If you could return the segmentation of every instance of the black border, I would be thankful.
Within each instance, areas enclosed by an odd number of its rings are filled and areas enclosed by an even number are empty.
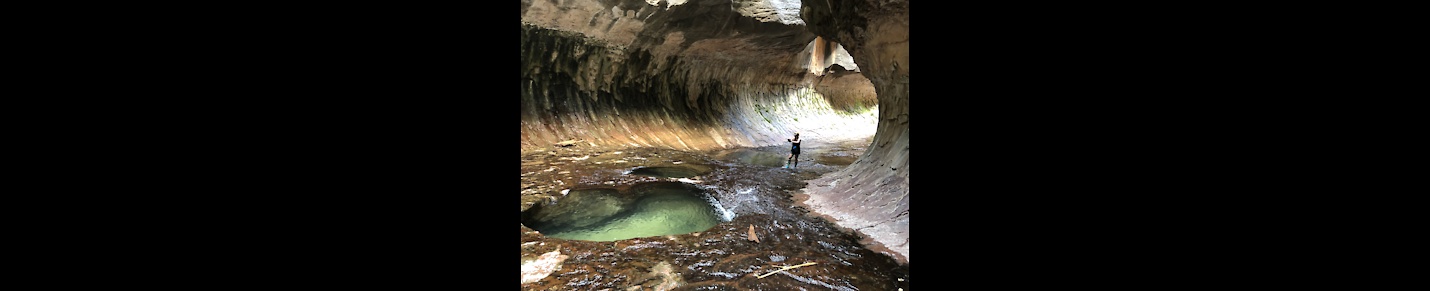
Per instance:
[[[515,88],[499,76],[519,59],[499,27],[517,28],[511,12],[500,18],[479,3],[434,6],[389,3],[285,4],[273,6],[196,6],[163,13],[126,14],[123,25],[96,26],[93,42],[105,48],[106,82],[95,85],[116,98],[102,101],[116,106],[96,109],[116,115],[99,144],[124,146],[112,156],[126,189],[145,197],[128,199],[111,218],[135,223],[104,222],[105,241],[118,241],[125,253],[144,253],[132,259],[161,266],[141,271],[164,273],[179,285],[234,286],[307,286],[331,288],[468,288],[516,281],[514,260],[506,245],[494,240],[501,221],[514,221],[516,212],[495,209],[497,193],[512,181],[496,174],[513,169],[517,145],[489,142],[516,135],[516,107]]]
[[[362,4],[188,7],[111,15],[82,28],[77,47],[87,48],[80,85],[103,97],[79,103],[99,117],[84,126],[100,128],[84,142],[118,149],[92,157],[117,177],[98,180],[106,192],[143,192],[137,196],[98,198],[118,202],[101,221],[101,240],[145,250],[144,260],[166,266],[161,271],[208,285],[268,286],[293,283],[326,287],[489,287],[515,281],[501,255],[510,246],[493,240],[492,222],[514,220],[514,212],[487,208],[489,193],[511,182],[482,173],[505,171],[503,154],[518,148],[497,143],[500,125],[514,122],[515,92],[499,75],[518,59],[496,32],[518,24],[482,3],[425,6],[385,3],[379,6]],[[948,232],[950,245],[929,234],[920,250],[930,274],[953,274],[957,284],[1000,286],[1066,286],[1153,281],[1189,286],[1224,283],[1286,257],[1285,248],[1269,247],[1294,235],[1270,230],[1265,217],[1279,197],[1260,195],[1297,165],[1292,144],[1304,139],[1305,129],[1276,126],[1301,115],[1282,106],[1299,93],[1345,90],[1318,77],[1302,60],[1307,30],[1278,29],[1305,19],[1261,7],[1167,5],[1101,6],[1018,3],[1005,7],[919,4],[916,54],[923,80],[910,94],[918,103],[933,151],[919,157],[933,183],[920,186],[921,224],[926,233]],[[1300,230],[1294,223],[1275,228]]]

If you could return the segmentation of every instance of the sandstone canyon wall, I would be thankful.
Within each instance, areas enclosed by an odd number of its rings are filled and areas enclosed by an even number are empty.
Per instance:
[[[806,1],[801,17],[813,32],[845,45],[864,76],[873,84],[879,107],[877,131],[870,147],[853,165],[810,182],[806,189],[809,199],[805,202],[816,211],[831,216],[840,225],[858,230],[871,240],[898,254],[900,261],[908,262],[909,246],[909,102],[909,7],[907,1],[860,0],[856,1]]]
[[[540,151],[558,142],[574,140],[587,147],[659,147],[693,150],[780,145],[795,131],[807,139],[838,139],[874,135],[873,142],[861,158],[847,168],[812,181],[806,190],[811,208],[835,219],[838,224],[860,231],[907,263],[908,236],[908,2],[857,0],[852,1],[712,0],[667,1],[625,0],[525,0],[521,2],[521,151]]]

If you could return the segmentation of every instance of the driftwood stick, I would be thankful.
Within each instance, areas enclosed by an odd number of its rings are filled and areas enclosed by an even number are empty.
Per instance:
[[[817,264],[814,262],[808,262],[799,265],[789,266],[784,267],[779,270],[773,271],[769,273],[767,273],[763,275],[757,275],[757,277],[762,279],[763,278],[786,270]]]

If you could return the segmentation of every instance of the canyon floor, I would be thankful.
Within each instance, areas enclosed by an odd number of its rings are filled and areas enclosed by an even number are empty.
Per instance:
[[[624,193],[634,186],[653,183],[681,183],[706,194],[726,215],[712,228],[699,232],[604,241],[567,240],[549,237],[525,224],[521,224],[522,290],[693,290],[780,289],[893,290],[909,288],[908,264],[900,264],[887,253],[864,247],[858,234],[840,227],[798,205],[794,198],[809,181],[849,165],[864,151],[872,137],[829,141],[805,140],[797,169],[784,168],[788,146],[725,149],[699,152],[654,148],[599,148],[580,143],[526,151],[521,154],[521,209],[525,220],[534,209],[554,204],[572,190],[609,188]],[[689,170],[690,177],[668,177],[632,174],[645,166]]]

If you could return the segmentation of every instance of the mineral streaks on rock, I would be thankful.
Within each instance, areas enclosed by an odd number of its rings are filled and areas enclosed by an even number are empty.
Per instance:
[[[810,61],[804,68],[816,76],[821,76],[825,74],[836,70],[841,71],[859,72],[858,66],[845,48],[836,42],[830,41],[822,37],[818,37],[810,42],[800,54],[800,58],[806,58]]]
[[[596,146],[651,146],[690,150],[720,149],[736,146],[762,146],[779,144],[793,132],[857,132],[866,136],[873,130],[873,107],[872,84],[853,82],[834,90],[820,89],[833,95],[825,96],[808,88],[817,82],[801,68],[808,60],[797,60],[804,44],[795,44],[782,48],[787,53],[772,53],[750,39],[706,39],[690,42],[684,50],[677,50],[673,39],[685,39],[685,32],[670,32],[672,37],[653,49],[669,51],[654,53],[649,50],[617,46],[583,34],[524,25],[522,33],[522,150],[536,150],[568,140],[580,140]]]
[[[535,282],[548,276],[553,272],[560,269],[561,263],[566,260],[569,256],[561,254],[559,247],[557,250],[543,254],[534,260],[523,262],[521,269],[521,284],[525,284]]]

